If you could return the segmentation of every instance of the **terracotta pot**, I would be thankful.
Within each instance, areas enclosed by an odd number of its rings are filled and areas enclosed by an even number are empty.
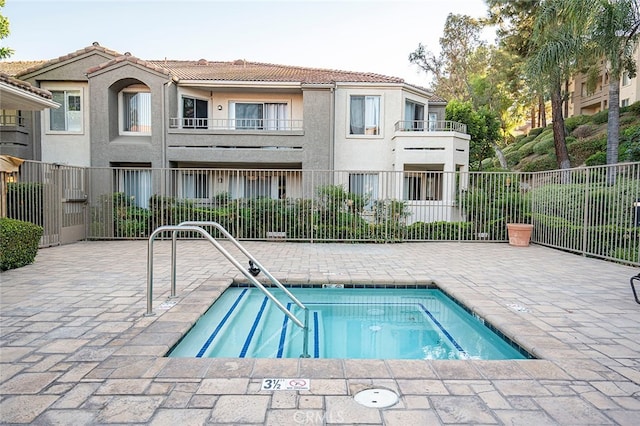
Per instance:
[[[513,246],[525,247],[529,245],[533,228],[533,224],[509,223],[508,222],[507,227],[509,240],[509,244]]]

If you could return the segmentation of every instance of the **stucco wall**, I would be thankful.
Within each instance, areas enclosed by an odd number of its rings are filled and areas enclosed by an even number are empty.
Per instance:
[[[160,75],[143,67],[128,62],[124,62],[119,65],[91,74],[89,80],[89,87],[92,95],[91,112],[91,153],[92,165],[98,167],[105,167],[115,163],[150,163],[152,167],[165,167],[163,151],[164,131],[165,118],[162,113],[164,86],[169,80],[167,76]],[[147,86],[151,94],[151,135],[122,135],[119,129],[119,115],[118,96],[121,90],[132,85],[142,85]]]
[[[56,163],[77,166],[91,166],[91,161],[90,142],[89,87],[87,82],[52,82],[46,81],[41,83],[41,87],[50,91],[79,91],[80,93],[82,122],[80,131],[51,131],[50,118],[49,110],[45,110],[41,115],[40,121],[42,130],[41,137],[41,145],[42,161],[50,163]]]

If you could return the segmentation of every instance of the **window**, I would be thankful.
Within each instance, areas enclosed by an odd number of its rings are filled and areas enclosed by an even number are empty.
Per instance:
[[[131,169],[114,169],[117,189],[131,199],[132,204],[138,207],[145,208],[149,208],[149,202],[152,192],[151,170]]]
[[[232,102],[230,108],[231,121],[235,129],[246,130],[256,129],[257,130],[286,130],[288,127],[288,105],[285,103],[248,103]]]
[[[81,90],[52,91],[52,100],[60,104],[59,109],[51,108],[49,118],[49,131],[82,132],[82,121]]]
[[[183,97],[183,128],[191,128],[206,129],[208,126],[208,101],[189,97]]]
[[[413,201],[436,200],[441,200],[442,190],[442,172],[406,172],[404,178],[404,199]]]
[[[424,105],[416,103],[412,101],[406,100],[405,105],[405,130],[413,130],[422,131],[424,128]]]
[[[25,123],[24,122],[24,118],[20,110],[16,110],[0,109],[0,126],[17,126],[24,127]]]
[[[365,202],[364,207],[370,209],[378,197],[378,174],[364,173],[353,173],[349,175],[349,192],[356,195],[363,197]]]
[[[205,199],[209,198],[209,177],[208,173],[195,171],[196,172],[183,172],[181,176],[181,183],[182,197],[189,199]]]
[[[631,83],[630,81],[629,74],[628,72],[624,72],[622,76],[622,85],[625,86],[629,85]]]
[[[429,131],[434,131],[438,130],[438,117],[437,113],[428,113],[428,121]]]
[[[350,105],[350,134],[355,135],[380,135],[380,96],[351,96]]]
[[[248,199],[263,198],[269,198],[273,199],[284,198],[286,193],[286,182],[284,177],[279,177],[275,175],[267,175],[260,172],[249,172],[245,175],[238,175],[234,174],[229,177],[229,192],[232,199],[244,198]]]
[[[260,176],[250,175],[245,177],[244,194],[244,198],[271,198],[271,176]]]
[[[151,94],[147,91],[143,91],[134,89],[131,89],[121,92],[121,130],[123,133],[147,135],[151,134]]]
[[[628,98],[621,100],[621,107],[625,107],[629,106],[629,98]]]

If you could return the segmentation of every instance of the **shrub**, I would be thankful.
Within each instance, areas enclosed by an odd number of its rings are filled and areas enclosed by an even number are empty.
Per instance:
[[[568,134],[574,131],[577,127],[584,124],[589,121],[589,117],[584,115],[577,115],[579,116],[569,117],[565,119],[565,126],[567,130]]]
[[[594,166],[605,165],[606,163],[606,152],[600,151],[588,157],[585,161],[585,165],[588,166]]]
[[[596,138],[585,139],[577,141],[573,138],[571,140],[567,139],[567,148],[570,155],[577,165],[585,163],[587,159],[593,155],[605,150],[606,148],[606,136],[594,137]]]
[[[628,111],[636,115],[640,116],[640,101],[636,101],[636,102],[628,106]]]
[[[533,153],[533,147],[538,143],[537,140],[533,140],[529,142],[520,147],[517,151],[521,159]]]
[[[535,154],[542,155],[549,153],[550,151],[554,151],[554,139],[552,134],[550,137],[539,138],[539,140],[533,147],[533,151]]]
[[[511,167],[519,163],[522,158],[519,152],[520,151],[516,151],[505,154],[505,157],[507,161],[508,166]]]
[[[587,138],[593,135],[597,132],[598,128],[599,127],[587,124],[582,124],[577,127],[577,128],[573,130],[572,135],[573,136],[577,138]]]
[[[545,128],[541,128],[543,127],[539,128],[535,128],[530,130],[528,134],[528,136],[532,136],[535,137],[537,136],[545,130]]]
[[[527,172],[543,171],[550,170],[554,170],[558,167],[556,158],[555,153],[551,154],[548,154],[534,158],[524,163],[522,167],[522,171]]]
[[[30,264],[34,261],[38,249],[39,241],[43,233],[43,228],[32,223],[8,218],[0,218],[0,270],[4,271],[21,267]]]
[[[455,241],[460,239],[465,240],[471,239],[472,234],[473,224],[469,222],[446,222],[441,221],[428,223],[422,222],[417,222],[407,227],[407,240],[423,240],[446,241]]]
[[[592,123],[600,125],[608,122],[608,109],[599,112],[593,115],[592,115],[590,120]]]

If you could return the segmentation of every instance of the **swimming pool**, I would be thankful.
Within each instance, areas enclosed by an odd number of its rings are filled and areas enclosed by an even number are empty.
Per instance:
[[[437,288],[295,288],[289,290],[309,309],[309,355],[314,358],[421,359],[522,359],[532,357],[503,339],[478,318],[474,316]],[[223,293],[167,356],[174,357],[292,358],[302,356],[303,330],[294,324],[256,288],[231,287]],[[303,318],[303,311],[295,305],[278,289],[270,289],[277,299],[299,318]]]

